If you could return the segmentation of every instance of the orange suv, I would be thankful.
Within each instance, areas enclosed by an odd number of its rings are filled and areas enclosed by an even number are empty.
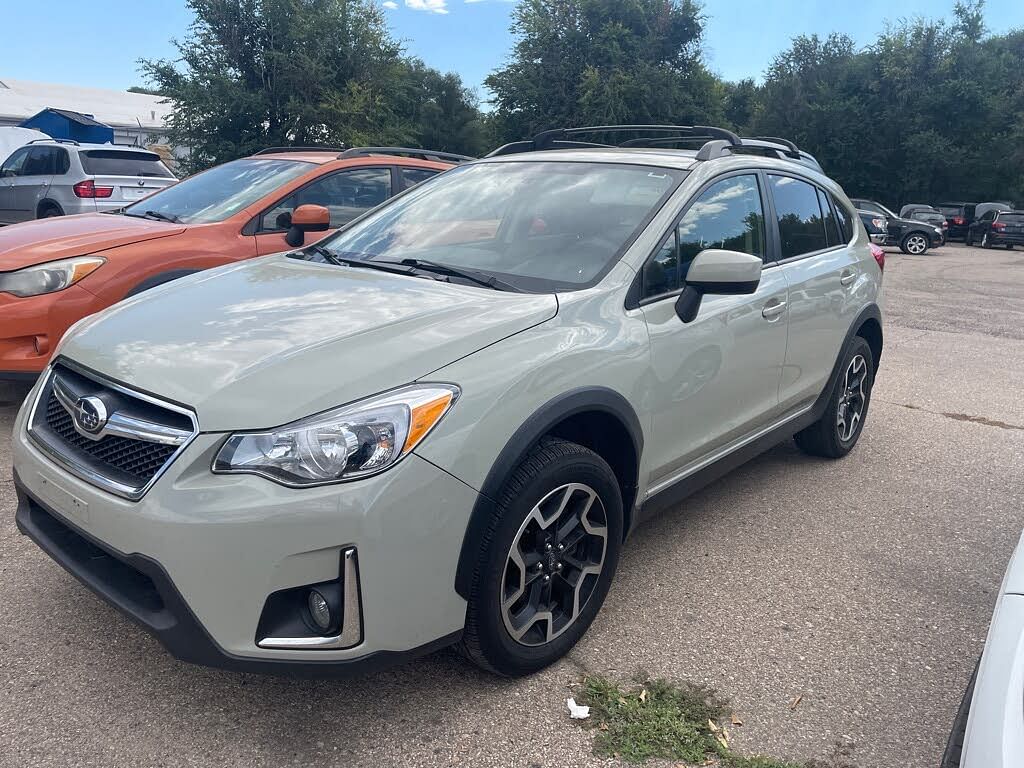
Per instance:
[[[449,153],[394,147],[368,147],[347,149],[272,148],[204,171],[114,212],[51,218],[0,228],[0,380],[33,380],[45,366],[59,339],[75,321],[136,293],[196,271],[284,250],[315,241],[398,193],[470,158]]]

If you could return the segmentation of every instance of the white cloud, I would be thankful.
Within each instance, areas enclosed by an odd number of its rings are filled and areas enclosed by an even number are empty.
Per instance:
[[[392,0],[386,0],[382,4],[383,7],[387,9],[393,10],[398,8],[398,4]]]
[[[405,5],[412,10],[423,11],[439,14],[445,14],[449,13],[447,6],[447,0],[405,0]]]

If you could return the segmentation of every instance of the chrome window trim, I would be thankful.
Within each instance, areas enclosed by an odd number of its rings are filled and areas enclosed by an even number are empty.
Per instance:
[[[116,383],[102,375],[76,365],[65,359],[60,359],[60,364],[104,386],[129,396],[186,416],[194,427],[192,433],[179,443],[176,451],[170,455],[164,464],[143,487],[131,486],[112,480],[66,455],[35,433],[33,427],[42,395],[55,374],[54,363],[50,364],[38,386],[25,425],[26,432],[33,444],[55,463],[77,477],[109,493],[134,502],[141,499],[199,434],[198,422],[195,413],[188,409]],[[140,431],[129,435],[122,432],[110,432],[114,435],[139,439]],[[172,445],[164,440],[148,439],[144,441]],[[125,422],[139,422],[139,420],[124,418]]]

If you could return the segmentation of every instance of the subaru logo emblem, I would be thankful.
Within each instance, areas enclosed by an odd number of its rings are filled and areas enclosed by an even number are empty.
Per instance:
[[[108,421],[108,413],[102,400],[96,396],[80,397],[75,404],[75,409],[72,415],[77,426],[82,430],[91,434],[95,434],[101,431]]]

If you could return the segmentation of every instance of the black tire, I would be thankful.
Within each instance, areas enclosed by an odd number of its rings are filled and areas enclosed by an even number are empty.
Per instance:
[[[39,210],[37,218],[41,219],[61,216],[62,212],[56,205],[48,204],[41,207]]]
[[[858,336],[853,341],[843,358],[838,379],[836,381],[824,412],[820,419],[794,436],[795,442],[802,451],[811,455],[829,458],[842,458],[856,445],[867,417],[874,378],[874,364],[872,352],[866,340]],[[863,403],[856,422],[848,436],[844,439],[838,422],[839,410],[846,392],[845,383],[847,373],[858,357],[863,359],[865,366],[863,385]]]
[[[949,738],[940,763],[940,768],[960,768],[963,747],[968,719],[974,691],[978,667],[980,663],[980,658],[973,671],[955,717]]]
[[[1006,244],[1006,249],[1011,251],[1014,250],[1015,246],[1014,244]]]
[[[972,233],[969,229],[965,237],[965,245],[969,246],[973,246],[973,238]]]
[[[929,238],[924,234],[920,232],[909,232],[902,240],[899,247],[903,253],[913,255],[922,255],[927,252],[929,245]]]
[[[600,456],[585,447],[562,439],[547,437],[531,450],[516,468],[502,489],[494,514],[480,543],[480,551],[471,582],[466,624],[459,648],[463,655],[484,669],[504,676],[520,676],[542,669],[566,654],[586,631],[603,603],[615,573],[623,537],[623,516],[621,492],[614,472]],[[509,566],[515,568],[511,558],[512,547],[528,527],[534,508],[563,486],[571,483],[584,484],[597,493],[592,505],[596,509],[598,498],[602,505],[605,539],[600,572],[588,580],[588,594],[575,616],[554,637],[533,646],[517,642],[507,627],[502,604]],[[548,593],[558,584],[563,591],[572,585],[560,572],[548,578],[545,571]],[[535,624],[525,623],[531,627],[539,627],[544,620],[539,620]],[[546,631],[549,635],[554,628],[553,620]],[[580,572],[576,583],[585,579]],[[548,565],[537,562],[539,570]],[[568,549],[561,557],[570,557]]]

